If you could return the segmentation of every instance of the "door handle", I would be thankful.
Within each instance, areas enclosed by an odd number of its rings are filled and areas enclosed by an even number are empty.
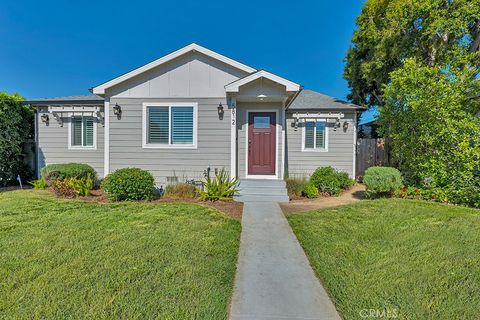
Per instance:
[[[250,153],[251,147],[251,142],[252,142],[249,138],[248,143],[248,149]]]

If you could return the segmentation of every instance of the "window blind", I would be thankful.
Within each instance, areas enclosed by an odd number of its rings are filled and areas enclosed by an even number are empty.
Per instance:
[[[172,117],[171,140],[171,144],[193,144],[193,107],[172,107],[171,110]]]
[[[84,116],[83,119],[83,146],[93,146],[94,132],[94,120],[92,116]]]
[[[323,122],[316,122],[316,146],[314,146],[318,149],[325,148],[325,123]]]
[[[315,128],[315,122],[306,122],[305,125],[305,144],[304,148],[309,149],[313,149],[315,144],[315,140],[314,142],[315,136],[315,132],[314,134]]]
[[[71,122],[72,120],[72,143],[70,143],[74,146],[82,146],[82,117],[80,116],[73,116]]]
[[[152,143],[169,144],[169,107],[148,107],[148,142]]]

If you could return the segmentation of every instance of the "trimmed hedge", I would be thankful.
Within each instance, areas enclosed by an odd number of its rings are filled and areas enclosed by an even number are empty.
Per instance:
[[[85,179],[89,177],[94,181],[96,180],[97,174],[95,170],[90,166],[86,164],[80,163],[67,163],[65,164],[51,164],[44,167],[41,171],[41,176],[47,180],[62,180],[72,178]]]
[[[371,167],[367,169],[363,178],[363,181],[366,186],[366,196],[370,198],[380,196],[392,196],[396,192],[402,187],[403,181],[400,171],[395,168],[389,167]]]
[[[152,200],[154,197],[154,179],[150,172],[137,168],[122,168],[124,169],[119,169],[109,174],[102,182],[101,187],[110,200],[116,201],[133,200]]]
[[[329,166],[330,167],[320,167],[316,169],[310,178],[310,182],[314,184],[321,193],[331,195],[339,195],[342,191],[351,187],[355,182],[350,178],[348,174],[344,172],[340,172]]]

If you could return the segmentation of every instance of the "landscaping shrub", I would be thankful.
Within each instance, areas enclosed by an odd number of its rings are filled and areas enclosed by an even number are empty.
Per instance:
[[[317,188],[314,183],[310,182],[306,182],[302,191],[302,194],[304,197],[311,198],[309,199],[318,197],[319,193],[318,189]]]
[[[23,160],[23,149],[26,138],[33,137],[33,112],[30,107],[22,105],[24,98],[17,94],[8,94],[4,92],[0,92],[0,186],[6,185],[16,179],[18,174],[25,180],[31,179],[32,173]]]
[[[200,199],[204,201],[209,200],[209,201],[226,200],[230,200],[236,192],[238,192],[237,186],[238,182],[238,178],[231,179],[228,173],[222,168],[216,175],[213,179],[208,176],[205,186],[205,191],[200,191]]]
[[[131,200],[152,200],[154,195],[154,179],[150,172],[137,168],[122,168],[124,169],[119,169],[109,174],[102,182],[101,187],[110,200],[116,201]]]
[[[302,193],[306,182],[307,182],[306,178],[287,178],[285,181],[288,194],[291,197],[296,196],[294,197],[298,197],[302,196]]]
[[[89,196],[93,187],[94,184],[92,179],[91,179],[89,175],[85,178],[71,178],[69,179],[71,184],[77,195],[82,196]]]
[[[51,187],[56,195],[59,196],[67,197],[68,198],[72,198],[74,197],[78,194],[75,190],[72,182],[71,179],[65,179],[61,180],[53,180],[51,184]]]
[[[331,195],[338,195],[344,190],[352,186],[354,182],[353,180],[349,178],[348,173],[340,172],[329,166],[330,167],[321,167],[317,168],[310,178],[310,182],[312,182],[322,194]]]
[[[29,183],[35,188],[33,189],[46,189],[47,187],[47,183],[45,179],[43,178],[39,178],[41,179],[35,180]]]
[[[381,196],[391,196],[395,194],[402,186],[402,182],[403,182],[401,174],[397,169],[390,167],[371,167],[366,170],[363,180],[366,186],[366,196],[371,198]]]
[[[59,179],[76,178],[85,178],[90,177],[94,181],[96,178],[96,171],[90,166],[86,164],[80,163],[67,163],[65,164],[51,164],[44,167],[41,171],[41,175],[49,182],[53,180]]]
[[[177,183],[175,184],[167,185],[165,189],[165,193],[164,196],[168,198],[179,199],[190,199],[195,198],[198,196],[198,192],[195,186],[191,184],[185,183]]]

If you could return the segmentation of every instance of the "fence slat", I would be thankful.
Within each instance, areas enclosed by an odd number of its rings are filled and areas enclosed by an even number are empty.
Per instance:
[[[387,166],[389,163],[389,155],[388,142],[384,138],[370,139],[366,139],[362,138],[357,140],[357,144],[356,171],[356,178],[361,180],[365,172],[369,167],[376,166]]]

